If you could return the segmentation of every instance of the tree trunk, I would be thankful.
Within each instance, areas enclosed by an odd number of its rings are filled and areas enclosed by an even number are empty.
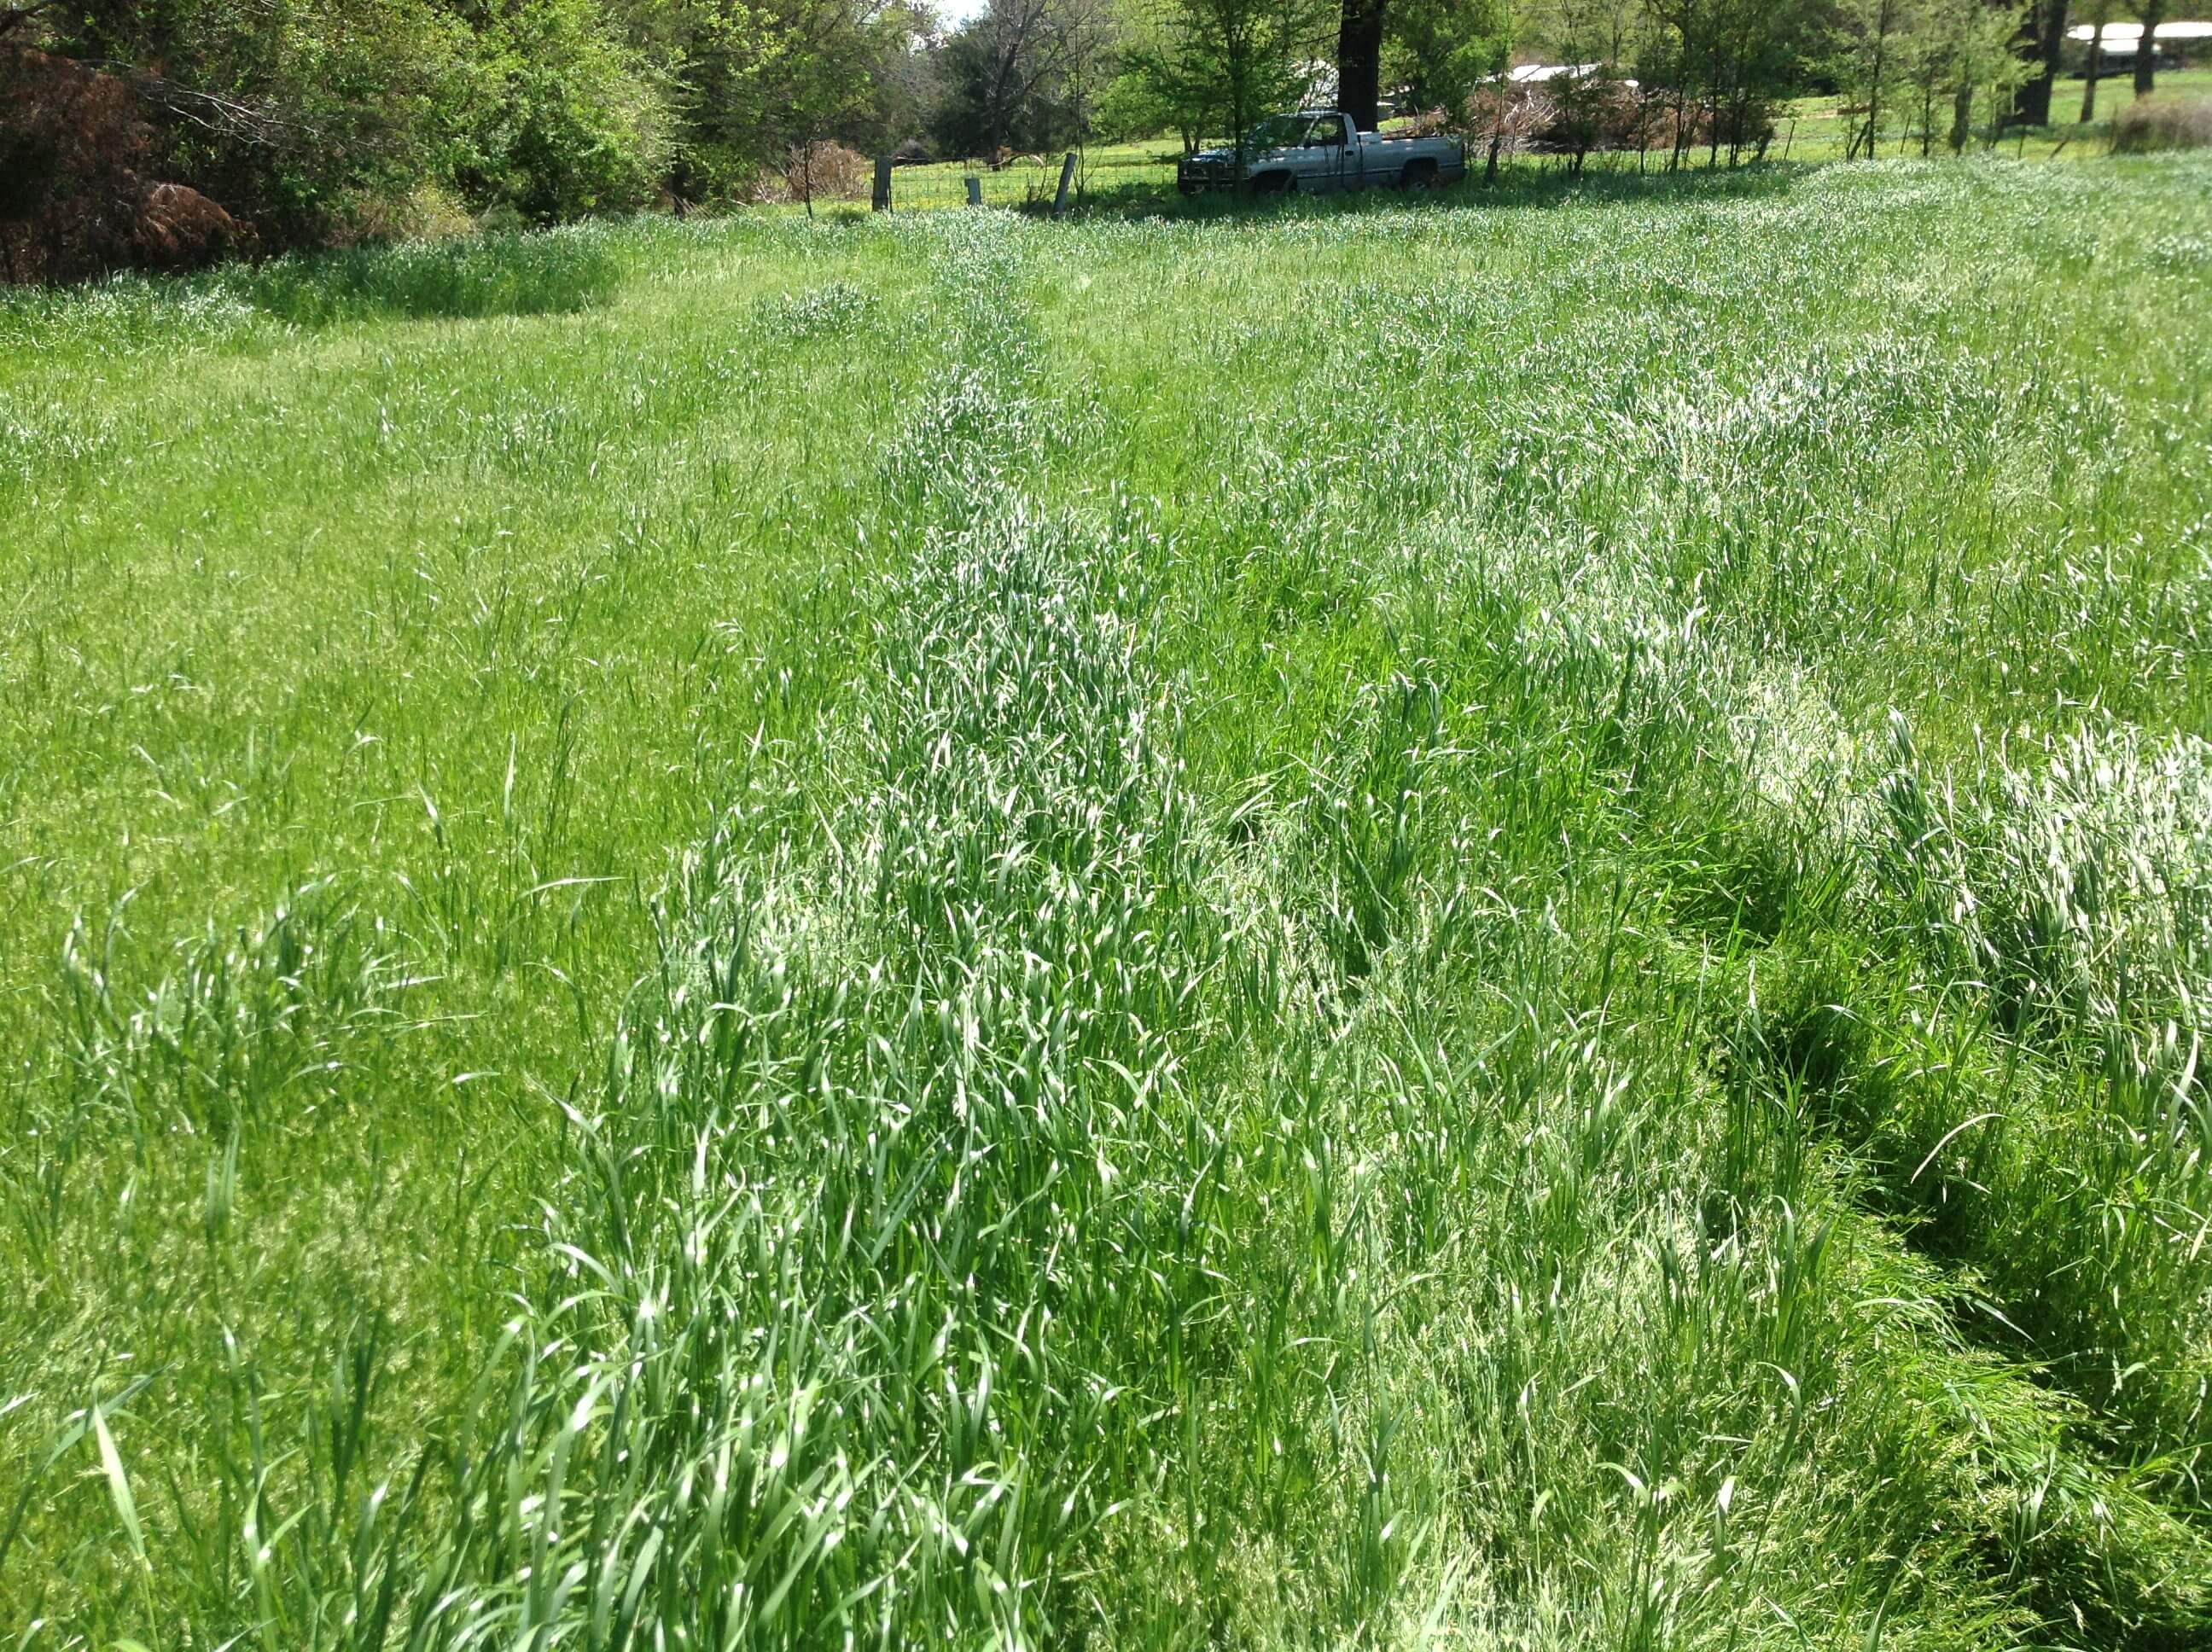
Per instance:
[[[2138,99],[2148,94],[2154,89],[2155,64],[2155,31],[2163,20],[2166,6],[2163,0],[2144,0],[2138,9],[2143,24],[2138,40],[2134,68],[2134,93]]]
[[[1380,62],[1386,0],[1342,0],[1338,50],[1339,87],[1337,105],[1362,131],[1373,131],[1377,125],[1380,88]]]
[[[1964,153],[1971,136],[1971,118],[1975,89],[1972,82],[1962,75],[1954,99],[1949,145],[1954,155]]]
[[[2043,43],[2043,62],[2039,78],[2044,88],[2042,101],[2045,114],[2044,124],[2048,125],[2048,112],[2056,81],[2061,70],[2069,18],[2069,0],[2051,0],[2049,25]]]
[[[1869,160],[1877,159],[1876,149],[1887,34],[1892,23],[1892,8],[1885,3],[1879,14],[1875,54],[1869,86],[1868,112],[1865,131],[1865,146]]]
[[[2032,78],[2021,83],[2015,96],[2014,116],[2019,125],[2048,126],[2053,88],[2063,50],[2069,0],[2038,0],[2031,12],[2027,30],[2039,68]]]
[[[2094,120],[2098,85],[2101,70],[2104,30],[2106,19],[2101,14],[2096,20],[2085,72],[2084,95],[2079,121],[2086,125]]]

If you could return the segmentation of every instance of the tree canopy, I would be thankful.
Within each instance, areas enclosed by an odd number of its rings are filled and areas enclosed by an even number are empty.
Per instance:
[[[1853,111],[1855,151],[1871,152],[1887,122],[1911,123],[1923,143],[1963,143],[1970,111],[2021,87],[2020,109],[2042,119],[2066,0],[996,0],[951,27],[924,0],[73,0],[0,3],[0,51],[12,92],[0,131],[10,185],[0,196],[0,234],[19,249],[62,245],[56,211],[129,219],[157,181],[202,191],[269,247],[410,232],[465,215],[540,223],[650,208],[743,203],[775,190],[792,160],[822,143],[988,158],[1110,137],[1176,134],[1187,147],[1237,135],[1272,109],[1327,97],[1370,127],[1392,111],[1572,150],[1625,144],[1715,163],[1762,149],[1778,100],[1816,85],[1838,89]],[[128,259],[134,233],[77,235],[78,256],[37,263],[40,275]],[[1516,59],[1571,70],[1533,89],[1500,78]],[[1541,100],[1506,115],[1500,98]]]

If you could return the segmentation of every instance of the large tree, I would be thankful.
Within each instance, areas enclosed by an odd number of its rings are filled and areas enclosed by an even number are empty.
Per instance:
[[[2134,9],[2142,24],[2134,64],[2134,89],[2136,98],[2146,96],[2155,88],[2156,33],[2169,10],[2169,0],[2135,0]]]
[[[943,92],[932,124],[944,147],[962,155],[994,156],[1005,149],[1038,149],[1079,140],[1085,133],[1088,109],[1101,92],[1105,58],[1116,22],[1104,0],[990,0],[985,9],[952,35],[944,46]]]
[[[793,150],[825,139],[878,141],[885,136],[878,116],[899,78],[891,70],[902,58],[919,23],[912,7],[884,0],[638,0],[632,26],[675,81],[678,133],[672,183],[678,197],[713,200],[743,194],[762,174],[781,173]]]
[[[1168,0],[1160,38],[1135,46],[1131,58],[1176,111],[1174,119],[1188,145],[1195,137],[1226,134],[1239,149],[1261,116],[1298,105],[1314,91],[1311,67],[1325,52],[1327,32],[1335,21],[1334,0]]]
[[[2111,20],[2114,0],[2091,0],[2090,15],[2092,32],[2084,70],[2084,94],[2079,119],[2084,125],[2094,119],[2098,88],[2103,69],[2105,32]]]
[[[1386,16],[1386,0],[1342,0],[1339,27],[1337,52],[1339,106],[1364,131],[1372,131],[1378,122],[1382,58]]]
[[[1411,109],[1439,110],[1461,117],[1480,87],[1505,67],[1511,36],[1511,21],[1504,0],[1393,0],[1382,56],[1383,78],[1388,84],[1401,89]]]
[[[1386,72],[1420,105],[1460,109],[1482,76],[1502,67],[1512,32],[1506,0],[1341,0],[1337,19],[1338,106],[1364,131],[1376,126]]]
[[[2014,95],[2014,120],[2030,126],[2049,125],[2053,90],[2063,58],[2069,17],[2069,0],[2033,0],[2020,33],[2023,55],[2035,65],[2032,73],[2020,82]]]

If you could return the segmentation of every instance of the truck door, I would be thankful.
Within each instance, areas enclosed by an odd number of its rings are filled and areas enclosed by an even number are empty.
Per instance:
[[[1331,114],[1316,118],[1305,143],[1310,155],[1301,185],[1316,193],[1331,193],[1346,186],[1346,167],[1357,164],[1356,157],[1351,157],[1346,140],[1346,120],[1341,115]]]

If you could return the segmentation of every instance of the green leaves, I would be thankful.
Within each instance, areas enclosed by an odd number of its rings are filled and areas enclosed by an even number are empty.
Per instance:
[[[107,1424],[106,1408],[96,1403],[90,1410],[91,1422],[96,1441],[100,1467],[117,1517],[142,1568],[149,1565],[143,1533],[124,1466]]]

